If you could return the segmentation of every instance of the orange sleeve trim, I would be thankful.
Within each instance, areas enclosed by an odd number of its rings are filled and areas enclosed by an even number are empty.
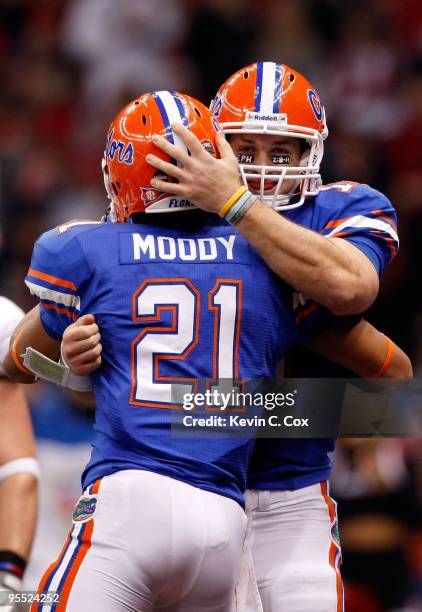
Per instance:
[[[46,303],[42,303],[41,306],[45,309],[50,310],[54,310],[60,314],[65,315],[72,319],[73,321],[77,319],[77,315],[76,313],[65,308],[63,308],[59,307],[54,304]]]
[[[32,268],[28,269],[28,275],[32,276],[53,284],[70,289],[77,292],[77,287],[73,282],[66,280],[44,273],[38,271]]]
[[[368,377],[370,379],[374,379],[382,377],[385,373],[388,368],[391,364],[393,358],[394,350],[394,343],[389,337],[385,336],[387,344],[387,351],[386,356],[382,365],[376,373]]]
[[[379,210],[376,210],[371,213],[373,214],[380,217],[386,222],[394,229],[397,231],[397,224],[389,217],[383,211]]]
[[[385,236],[384,232],[383,232],[379,230],[371,230],[371,232],[369,233],[382,237],[388,245],[390,249],[391,257],[392,259],[397,253],[397,248],[395,240],[391,237]]]
[[[328,222],[328,224],[320,231],[324,231],[327,229],[336,227],[340,225],[347,220],[352,218],[351,216],[343,218],[339,219],[338,219]]]
[[[336,233],[329,237],[332,238],[339,238],[352,235],[355,234],[355,231],[343,231]]]
[[[380,210],[376,210],[369,213],[381,218],[387,223],[395,230],[397,230],[397,226],[395,222],[387,215]],[[340,225],[353,217],[350,216],[339,219],[333,220],[327,223],[327,224],[322,231],[324,231],[327,229],[334,228]]]
[[[34,374],[23,365],[19,355],[17,351],[17,344],[20,337],[23,331],[23,328],[17,335],[12,345],[11,350],[11,355],[14,362],[18,369],[27,375],[28,375],[35,379],[36,377]]]

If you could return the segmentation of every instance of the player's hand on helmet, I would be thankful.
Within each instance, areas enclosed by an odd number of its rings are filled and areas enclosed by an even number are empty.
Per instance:
[[[101,354],[102,350],[101,339],[98,326],[93,315],[87,314],[79,318],[64,331],[62,342],[62,355],[66,363],[71,369],[75,373],[79,375],[88,375],[100,367],[101,363]]]
[[[167,175],[177,179],[177,183],[170,182],[154,178],[151,182],[152,187],[164,192],[169,192],[186,198],[199,207],[207,211],[218,213],[225,203],[242,184],[240,176],[238,161],[229,144],[222,133],[217,134],[216,142],[221,159],[217,159],[205,150],[200,141],[196,136],[182,125],[177,124],[172,126],[173,131],[183,142],[189,150],[190,154],[158,135],[153,136],[154,144],[177,161],[178,165],[167,162],[156,156],[151,154],[146,157],[146,161]]]

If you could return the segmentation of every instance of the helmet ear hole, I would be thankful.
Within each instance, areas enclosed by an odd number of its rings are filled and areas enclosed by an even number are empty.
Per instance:
[[[143,125],[146,125],[147,123],[147,119],[145,115],[143,113],[142,117],[142,121]]]
[[[200,119],[202,116],[202,115],[199,109],[195,106],[194,109],[196,114]]]
[[[245,80],[249,78],[249,72],[247,71],[246,70],[243,74],[243,76]]]

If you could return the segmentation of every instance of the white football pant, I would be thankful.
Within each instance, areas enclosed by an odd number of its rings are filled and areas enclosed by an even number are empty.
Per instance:
[[[341,553],[338,536],[336,504],[329,495],[327,481],[314,485],[293,491],[247,490],[246,495],[246,510],[249,522],[242,563],[242,576],[239,591],[242,603],[242,612],[254,612],[258,609],[256,588],[257,584],[264,612],[343,612],[343,591],[340,573]]]
[[[236,611],[235,586],[238,580],[246,526],[246,516],[239,504],[228,498],[152,472],[137,470],[119,471],[101,479],[85,491],[85,499],[77,506],[79,522],[75,522],[59,558],[48,569],[41,580],[39,591],[59,591],[61,599],[58,605],[35,605],[30,609],[34,611],[105,612],[232,612]]]

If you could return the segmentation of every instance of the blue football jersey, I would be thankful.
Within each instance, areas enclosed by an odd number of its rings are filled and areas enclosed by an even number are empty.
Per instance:
[[[339,237],[349,241],[368,257],[380,275],[396,254],[398,247],[398,240],[395,210],[388,199],[380,192],[366,185],[342,181],[341,182],[324,186],[318,196],[308,199],[301,207],[285,211],[283,216],[324,236]],[[248,477],[248,487],[254,489],[292,490],[308,486],[327,479],[331,471],[331,463],[328,453],[334,450],[335,439],[311,439],[301,438],[299,439],[261,439],[257,441],[251,461]],[[298,355],[296,350],[292,362],[293,368],[289,372],[289,377],[323,377],[330,378],[351,376],[344,370],[340,370],[328,362],[320,360],[316,355]],[[296,296],[296,320],[306,319],[315,309],[315,305],[301,296]],[[338,402],[342,402],[343,396],[341,389],[337,388]]]
[[[171,412],[183,408],[175,403],[172,390],[176,384],[188,391],[194,391],[198,380],[232,379],[236,380],[275,376],[275,365],[298,335],[289,288],[280,282],[241,235],[217,217],[207,217],[206,224],[182,213],[163,227],[150,219],[141,224],[71,222],[43,234],[36,243],[26,281],[31,292],[39,298],[42,323],[50,336],[60,339],[66,327],[80,315],[93,313],[100,328],[103,347],[101,368],[91,376],[97,403],[94,444],[91,458],[83,475],[83,488],[100,477],[124,469],[150,470],[241,501],[246,482],[246,469],[254,441],[235,437],[176,437],[171,435]]]

